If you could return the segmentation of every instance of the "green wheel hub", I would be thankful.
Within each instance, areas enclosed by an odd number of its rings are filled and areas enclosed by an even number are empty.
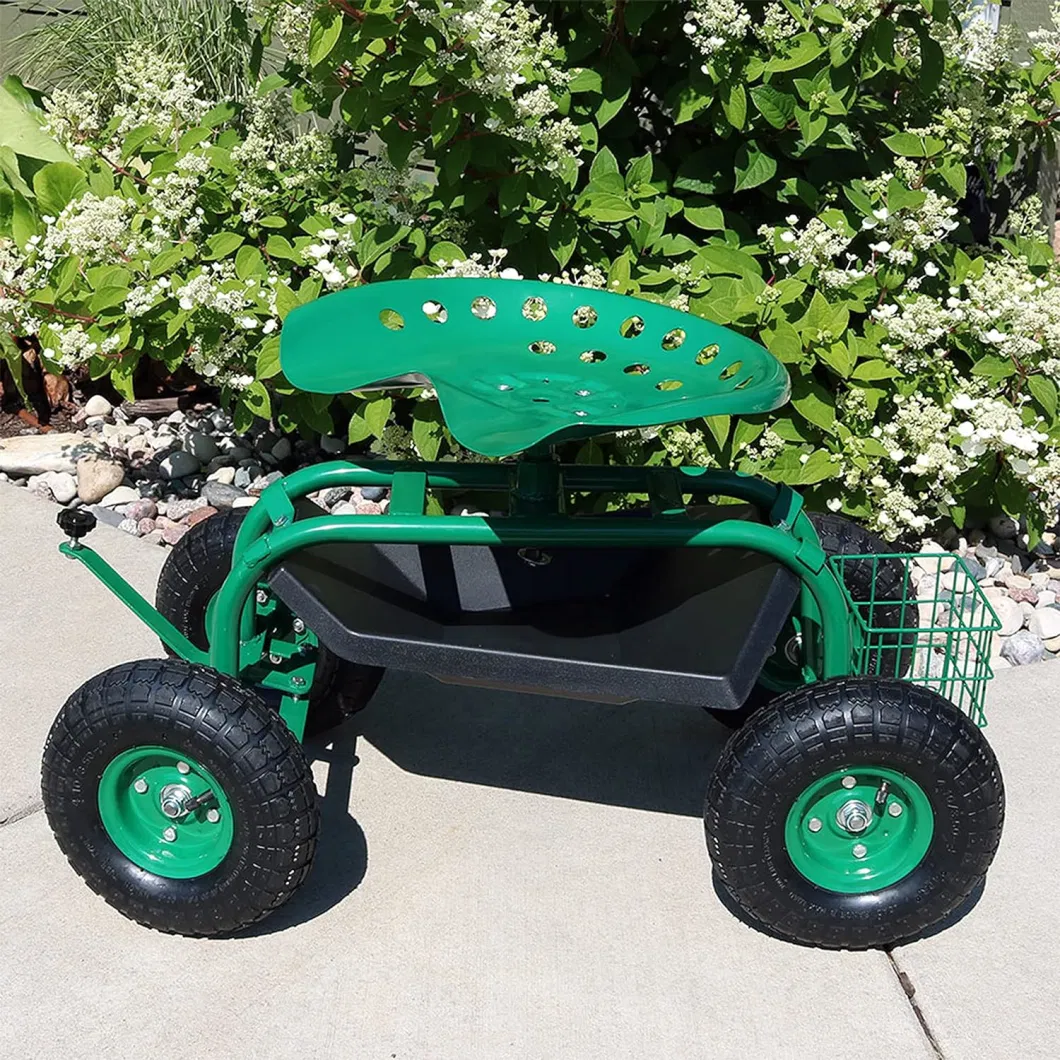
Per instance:
[[[933,809],[923,789],[905,774],[882,766],[866,765],[835,770],[812,782],[795,800],[785,822],[785,846],[795,868],[812,883],[824,889],[845,894],[862,894],[886,888],[908,875],[920,863],[930,846],[934,825]]]
[[[98,807],[103,827],[118,849],[136,865],[165,878],[186,879],[202,876],[220,865],[230,850],[234,833],[234,815],[223,789],[210,772],[192,758],[167,747],[138,746],[118,754],[103,771],[98,788]]]

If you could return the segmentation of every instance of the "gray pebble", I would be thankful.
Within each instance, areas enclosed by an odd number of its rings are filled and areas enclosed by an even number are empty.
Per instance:
[[[364,500],[375,502],[379,502],[385,498],[388,492],[387,487],[373,486],[367,486],[360,489],[361,494]]]
[[[236,499],[246,496],[245,490],[235,486],[216,481],[208,481],[204,486],[202,495],[207,504],[220,510],[232,507]]]
[[[200,465],[198,459],[190,453],[182,450],[174,450],[161,461],[159,469],[163,478],[173,480],[198,472]]]
[[[1041,638],[1027,630],[1020,630],[1007,639],[1002,646],[1000,655],[1013,665],[1025,665],[1041,661],[1046,655],[1046,649]]]
[[[188,434],[184,440],[184,449],[190,453],[201,463],[207,463],[219,454],[218,447],[214,440],[207,434],[201,431],[193,431]]]

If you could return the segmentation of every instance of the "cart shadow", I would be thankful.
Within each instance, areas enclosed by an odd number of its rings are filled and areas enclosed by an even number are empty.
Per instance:
[[[328,768],[324,794],[318,798],[320,821],[318,845],[311,874],[290,901],[264,921],[239,932],[239,937],[246,938],[272,934],[315,919],[342,901],[360,885],[367,871],[368,854],[365,834],[349,811],[353,774],[359,760],[356,754],[357,735],[351,726],[345,726],[305,743],[305,750],[311,762],[325,762]]]
[[[706,784],[729,732],[699,707],[671,706],[641,702],[613,705],[445,684],[424,675],[388,672],[371,703],[347,724],[403,770],[420,775],[596,803],[695,817],[701,817]]]
[[[888,951],[932,937],[945,931],[962,920],[973,910],[980,900],[985,890],[985,881],[981,879],[970,894],[949,914],[941,921],[917,934],[885,947],[877,947]],[[735,900],[717,874],[712,871],[711,875],[714,892],[721,903],[729,913],[744,924],[767,937],[809,949],[816,949],[820,947],[783,936],[749,915],[737,905]]]

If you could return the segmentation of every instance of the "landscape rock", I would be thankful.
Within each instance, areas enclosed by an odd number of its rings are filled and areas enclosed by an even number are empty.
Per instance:
[[[1018,525],[1013,519],[1006,515],[995,515],[988,520],[988,530],[994,537],[1000,540],[1010,540],[1016,538],[1018,531]]]
[[[186,524],[181,523],[177,523],[167,520],[165,524],[160,527],[162,540],[167,544],[172,545],[176,545],[183,537],[188,532],[189,528]]]
[[[1060,653],[1060,636],[1049,639],[1043,643],[1047,650],[1052,653]]]
[[[246,496],[245,491],[233,485],[219,481],[207,481],[204,487],[202,495],[208,505],[218,510],[232,508],[236,500]]]
[[[77,493],[81,500],[87,504],[98,503],[113,490],[121,484],[125,476],[125,471],[121,464],[115,461],[93,457],[78,460],[76,468],[77,482]]]
[[[1045,657],[1046,651],[1044,643],[1039,636],[1027,630],[1021,630],[1011,636],[1004,644],[1001,650],[1001,657],[1016,666],[1026,665],[1040,661]]]
[[[1003,595],[992,598],[991,602],[1001,623],[1001,628],[999,632],[999,637],[1010,637],[1020,630],[1023,624],[1023,613],[1018,603]]]
[[[328,435],[325,435],[320,438],[320,449],[325,453],[332,455],[342,454],[346,450],[347,446],[346,442],[340,438]]]
[[[234,509],[250,507],[257,503],[258,497],[244,496],[238,498],[233,502],[232,506]]]
[[[1039,637],[1045,642],[1060,637],[1060,610],[1052,607],[1046,607],[1035,610],[1034,614],[1028,619],[1028,630]]]
[[[131,487],[120,485],[108,493],[99,503],[103,508],[116,508],[133,504],[141,499],[137,490]]]
[[[189,527],[194,526],[208,518],[217,514],[217,509],[209,505],[198,508],[190,513],[185,520],[185,524]]]
[[[138,533],[143,537],[155,531],[157,524],[154,518],[145,517],[137,520]]]
[[[124,518],[119,524],[118,528],[135,536],[139,536],[139,526],[137,520],[128,518]]]
[[[96,517],[98,522],[104,525],[108,525],[114,527],[118,527],[124,519],[123,514],[114,509],[106,508],[101,505],[91,505],[88,510]]]
[[[361,496],[366,501],[376,502],[380,501],[387,495],[388,491],[385,487],[367,486],[360,489]]]
[[[94,451],[95,446],[81,433],[62,433],[53,431],[46,434],[26,435],[0,439],[0,470],[12,476],[25,476],[56,472],[75,473],[77,459]]]
[[[282,461],[288,459],[292,454],[292,447],[290,439],[286,437],[281,437],[273,446],[270,451],[273,458],[278,461]]]
[[[236,471],[235,467],[220,467],[207,476],[207,484],[212,482],[224,485],[232,485],[235,479]]]
[[[179,522],[198,509],[204,508],[209,504],[206,499],[198,497],[196,498],[180,498],[170,501],[167,506],[167,517],[174,522]]]
[[[208,463],[218,455],[219,449],[213,438],[201,431],[191,431],[184,440],[184,449],[190,453],[202,464]]]
[[[110,415],[113,410],[113,404],[101,395],[94,395],[84,404],[84,412],[87,417],[105,417]]]
[[[142,498],[133,502],[127,507],[126,512],[127,517],[133,518],[138,520],[149,519],[154,519],[158,514],[158,507],[155,501],[149,498]]]
[[[177,479],[196,473],[200,467],[198,459],[189,452],[177,449],[171,452],[161,461],[159,468],[162,478],[170,480]]]

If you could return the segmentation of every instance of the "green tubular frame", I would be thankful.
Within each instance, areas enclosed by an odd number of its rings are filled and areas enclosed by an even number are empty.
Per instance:
[[[794,490],[735,472],[697,468],[655,468],[557,464],[542,453],[530,453],[522,462],[502,464],[416,463],[335,461],[299,470],[270,485],[244,520],[237,539],[232,570],[209,608],[209,652],[196,648],[92,549],[77,542],[59,546],[66,555],[82,562],[180,657],[235,677],[263,659],[266,638],[255,635],[255,589],[287,555],[308,547],[335,542],[360,542],[533,547],[725,547],[762,552],[785,566],[801,580],[800,609],[806,661],[804,676],[809,682],[853,673],[859,634],[842,589]],[[383,486],[391,488],[391,506],[385,515],[331,515],[296,520],[294,502],[310,493],[340,486]],[[496,491],[510,495],[512,514],[507,517],[425,515],[428,489]],[[595,516],[565,516],[562,510],[565,495],[582,492],[648,494],[653,518],[626,520]],[[700,527],[684,510],[683,495],[699,498],[722,496],[750,503],[767,516],[769,525],[734,519]],[[305,714],[305,689],[312,680],[312,665],[285,674],[271,673],[261,682],[284,693],[283,714],[300,737]]]

